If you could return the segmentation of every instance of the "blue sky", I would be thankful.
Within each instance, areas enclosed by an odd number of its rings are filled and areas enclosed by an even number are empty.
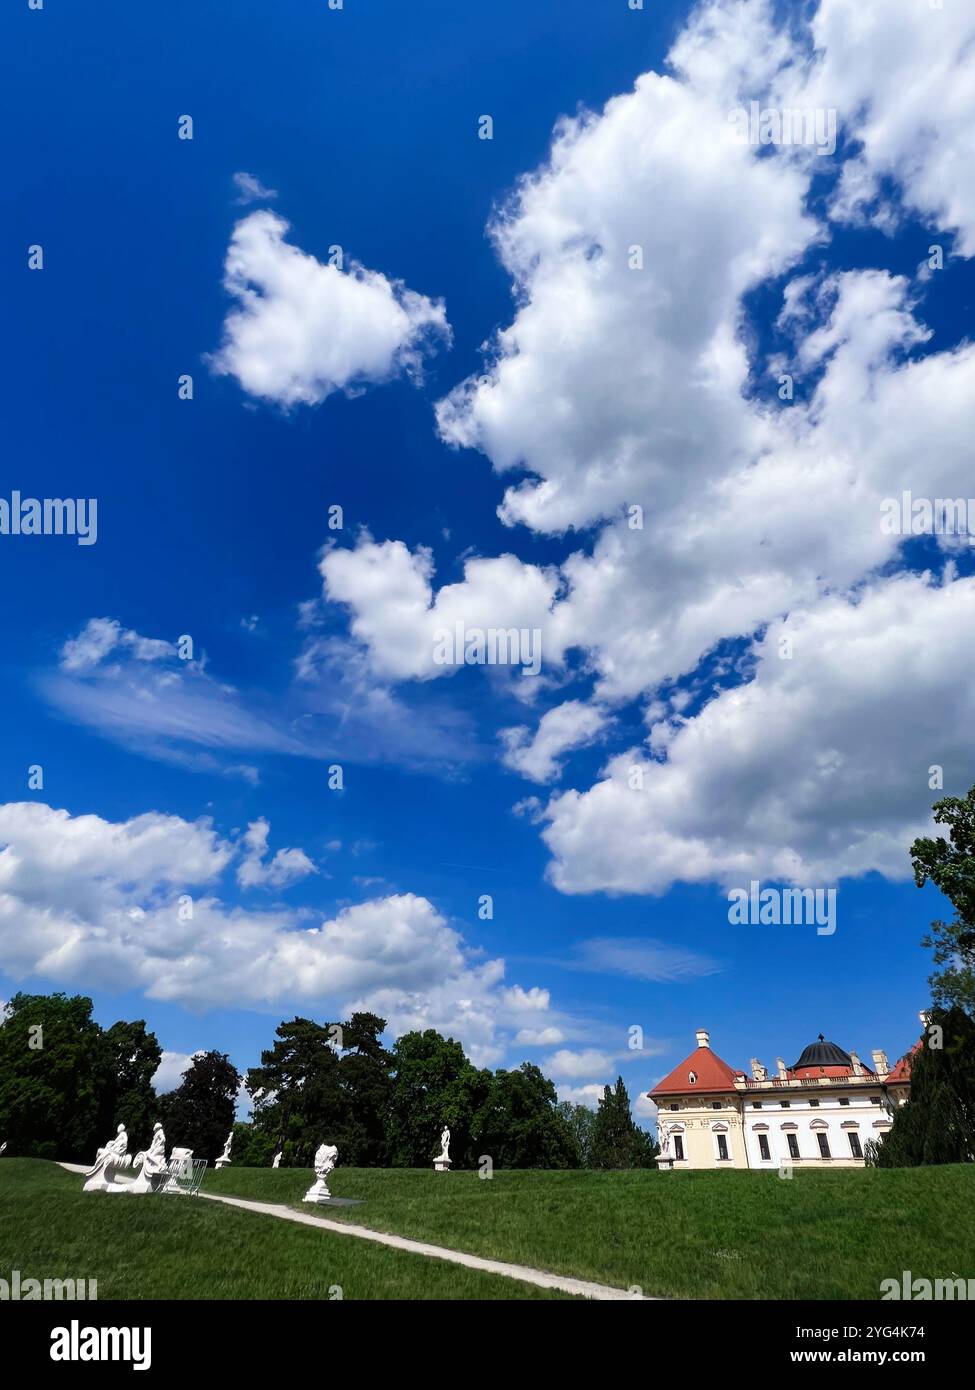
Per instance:
[[[536,1060],[580,1099],[622,1071],[634,1096],[686,1055],[702,1025],[728,1062],[792,1060],[820,1030],[847,1048],[900,1055],[913,1041],[930,965],[919,937],[946,905],[907,878],[909,841],[926,826],[935,763],[950,794],[971,785],[970,549],[940,537],[882,538],[878,497],[968,495],[975,211],[954,173],[970,139],[961,82],[972,20],[907,1],[867,5],[863,46],[847,45],[833,0],[789,32],[769,5],[718,3],[704,24],[684,2],[460,5],[239,0],[231,24],[216,6],[107,3],[93,17],[51,5],[4,14],[6,128],[14,132],[2,193],[8,443],[0,495],[98,498],[98,540],[0,535],[4,620],[0,843],[0,993],[61,988],[93,994],[100,1020],[144,1015],[171,1054],[218,1046],[245,1069],[293,1012],[331,1018],[353,1002],[386,1013],[397,1027],[440,1026],[491,1065]],[[430,668],[429,602],[474,622],[543,625],[546,655],[540,681],[502,670]],[[773,147],[728,151],[723,112],[746,96],[839,108],[836,156]],[[838,930],[728,925],[727,889],[751,881],[838,887]],[[264,266],[281,276],[235,327],[224,261],[238,228],[244,278],[252,293]],[[543,749],[537,725],[554,709],[578,731]],[[609,262],[646,243],[638,291]],[[611,112],[554,135],[558,120],[616,99]],[[620,789],[637,761],[650,791],[639,803]],[[889,47],[885,74],[868,61],[871,24]],[[655,517],[641,536],[624,519],[633,501]],[[267,853],[251,854],[243,835],[267,821]],[[274,197],[249,197],[233,176],[245,171]],[[774,652],[793,633],[797,675]],[[923,270],[931,243],[944,247],[945,269]],[[194,897],[193,923],[176,922],[179,895]],[[795,377],[794,403],[777,397],[782,372]],[[348,380],[329,378],[338,354],[353,364]],[[181,634],[193,636],[193,663],[173,651]],[[645,1029],[645,1052],[627,1048],[631,1026]],[[32,244],[44,246],[43,271],[25,265]],[[27,789],[28,766],[43,766],[43,789]],[[330,246],[348,262],[325,279]]]

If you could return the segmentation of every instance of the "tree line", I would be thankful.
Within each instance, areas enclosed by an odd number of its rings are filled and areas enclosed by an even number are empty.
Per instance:
[[[176,1090],[157,1097],[151,1083],[161,1057],[160,1045],[143,1021],[116,1024],[104,1031],[92,1018],[92,1000],[80,996],[16,994],[0,1027],[0,1138],[7,1140],[7,1154],[88,1161],[121,1122],[127,1127],[132,1151],[147,1146],[154,1121],[161,1120],[171,1146],[186,1146],[213,1164],[233,1126],[233,1162],[243,1166],[267,1166],[280,1151],[282,1166],[309,1167],[320,1142],[336,1143],[344,1165],[356,1166],[425,1167],[431,1163],[444,1124],[451,1129],[450,1153],[455,1168],[477,1168],[485,1158],[502,1168],[629,1168],[654,1166],[657,1147],[651,1136],[634,1123],[623,1078],[605,1089],[596,1112],[558,1099],[554,1084],[533,1063],[494,1071],[473,1065],[458,1042],[433,1030],[405,1033],[388,1049],[382,1041],[387,1021],[371,1013],[355,1013],[347,1021],[322,1023],[299,1017],[281,1023],[259,1063],[242,1078],[227,1056],[214,1050],[195,1056]],[[252,1100],[252,1119],[234,1123],[235,1107],[242,1079]]]

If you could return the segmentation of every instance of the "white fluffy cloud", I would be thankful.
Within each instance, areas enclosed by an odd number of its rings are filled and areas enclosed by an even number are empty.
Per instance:
[[[497,1063],[527,1018],[547,1018],[551,1001],[546,989],[504,986],[504,960],[478,960],[428,899],[409,893],[393,894],[343,908],[325,921],[307,911],[248,911],[218,898],[216,883],[239,849],[220,837],[208,821],[191,822],[153,812],[116,824],[93,815],[74,816],[41,803],[0,804],[0,968],[16,980],[33,975],[54,983],[115,991],[134,990],[197,1010],[219,1008],[314,1007],[339,1010],[368,1009],[387,1017],[394,1035],[411,1028],[436,1028],[459,1039],[476,1062]],[[188,1059],[173,1054],[164,1059],[163,1078],[174,1086]],[[264,862],[266,821],[243,847]]]
[[[556,1088],[559,1101],[582,1105],[591,1110],[596,1111],[604,1093],[604,1084],[592,1083],[578,1086],[561,1085]]]
[[[268,860],[269,823],[263,817],[249,824],[243,838],[245,853],[236,870],[237,881],[243,887],[263,887],[275,889],[288,886],[306,876],[317,872],[315,865],[302,850],[289,848],[279,850]]]
[[[158,1094],[174,1091],[181,1083],[184,1074],[194,1060],[201,1052],[187,1054],[163,1049],[159,1066],[153,1076],[152,1084]]]
[[[418,377],[425,351],[437,340],[450,339],[443,305],[351,260],[323,263],[284,240],[290,225],[276,214],[263,209],[250,214],[235,225],[226,259],[224,286],[239,305],[225,317],[223,343],[211,362],[216,373],[234,376],[247,394],[284,405],[317,404],[337,390],[351,391],[404,374]]]
[[[823,269],[831,219],[866,217],[895,230],[897,197],[975,252],[975,186],[959,174],[972,163],[975,19],[971,6],[936,12],[921,0],[827,0],[781,27],[768,0],[718,0],[697,10],[672,49],[669,75],[646,74],[602,111],[559,122],[548,162],[522,180],[490,229],[499,256],[512,278],[517,310],[491,346],[485,369],[459,385],[437,407],[442,439],[482,451],[510,481],[498,512],[503,522],[548,535],[597,531],[550,570],[507,556],[468,562],[463,581],[434,590],[430,557],[393,540],[330,553],[323,564],[326,597],[349,604],[352,632],[376,672],[401,681],[444,673],[431,665],[432,628],[447,620],[540,627],[549,673],[576,651],[594,682],[591,701],[571,700],[502,735],[504,761],[532,781],[555,781],[563,752],[598,734],[626,701],[644,701],[652,724],[668,709],[675,722],[654,736],[653,755],[622,753],[590,791],[554,797],[546,815],[555,884],[565,891],[661,891],[675,880],[736,879],[751,872],[832,880],[845,873],[904,873],[904,841],[928,815],[927,763],[945,761],[947,778],[970,779],[970,765],[931,694],[932,682],[951,709],[960,699],[951,656],[968,621],[970,587],[947,571],[942,584],[893,577],[905,541],[882,528],[882,503],[889,497],[968,497],[975,421],[975,348],[964,342],[932,352],[921,299],[926,284],[877,268]],[[807,148],[738,144],[729,114],[750,102],[836,107],[841,139],[835,162]],[[876,663],[892,686],[884,689],[857,666],[869,617],[902,659]],[[908,778],[902,760],[880,757],[878,731],[893,740],[901,719],[917,730],[924,761]],[[760,287],[783,307],[770,357],[749,319],[748,292]],[[801,633],[806,657],[776,665],[771,634]],[[646,763],[646,791],[631,793],[625,779],[632,762]],[[911,618],[913,600],[933,621],[942,649]],[[758,672],[720,647],[753,643]],[[777,742],[777,763],[765,770],[762,738]],[[777,396],[782,374],[793,377],[794,400]],[[684,723],[681,710],[693,699],[700,712]],[[859,769],[855,786],[834,769]]]
[[[443,585],[434,595],[432,557],[425,548],[412,553],[402,541],[377,542],[363,534],[353,549],[328,548],[320,563],[326,599],[347,605],[351,612],[350,630],[366,651],[375,674],[397,680],[426,679],[455,672],[459,664],[437,664],[439,632],[454,632],[458,622],[467,630],[497,628],[538,629],[542,634],[542,660],[559,660],[562,652],[548,616],[559,584],[556,572],[523,564],[513,555],[466,560],[463,582]]]
[[[652,758],[636,748],[611,759],[601,780],[587,792],[568,791],[550,801],[544,838],[553,854],[552,877],[563,892],[663,892],[676,880],[746,885],[752,877],[822,886],[875,868],[893,879],[910,876],[906,846],[930,825],[929,768],[943,767],[946,779],[970,769],[969,730],[975,717],[975,691],[967,675],[966,654],[975,639],[975,579],[952,580],[950,568],[942,585],[927,576],[904,575],[878,582],[850,597],[838,595],[774,624],[757,644],[755,678],[716,697],[694,717],[661,723],[651,730]],[[780,657],[783,639],[791,641],[792,658]]]
[[[503,759],[506,765],[533,781],[543,783],[555,780],[561,773],[560,756],[592,742],[604,727],[606,715],[599,707],[571,699],[543,714],[534,735],[526,726],[518,726],[500,731],[504,746]]]
[[[852,6],[844,0],[821,0],[811,25],[817,60],[808,65],[805,81],[795,90],[793,73],[783,77],[785,98],[805,104],[836,107],[855,144],[854,156],[845,164],[833,214],[839,218],[872,220],[889,227],[891,212],[883,181],[892,181],[907,207],[937,226],[957,234],[960,255],[975,255],[975,181],[967,174],[975,164],[975,8],[947,0],[937,9],[927,0],[880,0]]]
[[[560,1049],[548,1057],[543,1064],[543,1070],[554,1078],[576,1079],[589,1076],[595,1073],[610,1073],[616,1064],[613,1055],[593,1049],[577,1051],[570,1049]]]

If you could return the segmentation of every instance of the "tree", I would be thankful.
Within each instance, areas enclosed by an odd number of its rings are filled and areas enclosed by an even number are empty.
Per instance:
[[[374,1166],[386,1162],[386,1121],[390,1098],[393,1055],[379,1042],[387,1022],[375,1014],[355,1013],[347,1022],[320,1024],[300,1017],[278,1026],[275,1046],[262,1053],[262,1066],[248,1071],[247,1086],[254,1102],[253,1128],[271,1139],[274,1150],[283,1147],[282,1165],[310,1166],[321,1142],[337,1144],[344,1164],[351,1166]]]
[[[483,1104],[475,1116],[472,1136],[477,1147],[492,1158],[494,1166],[504,1168],[578,1168],[581,1161],[579,1147],[566,1120],[557,1107],[557,1095],[553,1083],[533,1064],[527,1062],[513,1071],[498,1070],[492,1078]]]
[[[157,1113],[157,1100],[152,1079],[160,1064],[162,1051],[154,1034],[148,1032],[144,1019],[133,1022],[117,1022],[104,1033],[104,1044],[109,1080],[100,1129],[106,1135],[110,1133],[112,1124],[125,1123],[134,1152],[148,1146]]]
[[[429,1167],[438,1148],[440,1132],[445,1124],[451,1129],[451,1156],[454,1167],[472,1167],[477,1162],[471,1135],[473,1120],[487,1093],[492,1074],[474,1067],[466,1056],[461,1045],[432,1030],[403,1034],[393,1047],[393,1074],[388,1116],[388,1150],[390,1165],[400,1167]]]
[[[895,1111],[892,1127],[873,1157],[878,1167],[901,1167],[975,1161],[975,1023],[961,1007],[948,1010],[935,1008],[930,1012],[923,1041],[909,1056],[911,1087],[909,1100]]]
[[[155,1105],[151,1079],[161,1055],[158,1043],[142,1022],[116,1024],[106,1032],[92,1019],[92,999],[82,996],[17,994],[10,1002],[0,1027],[0,1134],[7,1141],[9,1154],[91,1162],[97,1149],[111,1137],[118,1122],[138,1127]]]
[[[930,880],[952,903],[957,915],[952,923],[934,922],[930,934],[923,939],[923,944],[932,949],[935,964],[944,968],[933,973],[929,980],[935,1005],[945,1009],[960,1007],[975,1016],[975,789],[974,785],[964,798],[947,797],[937,802],[933,809],[935,822],[950,827],[950,839],[922,837],[914,841],[910,850],[917,887],[922,887]]]
[[[387,1149],[386,1124],[392,1089],[391,1073],[394,1056],[378,1041],[386,1028],[386,1020],[371,1013],[353,1013],[348,1022],[339,1026],[336,1035],[341,1047],[338,1072],[343,1108],[339,1122],[330,1135],[321,1136],[338,1145],[344,1162],[352,1166],[379,1166],[385,1162]]]
[[[234,1124],[236,1103],[241,1077],[227,1055],[215,1050],[195,1055],[179,1086],[174,1091],[163,1097],[158,1107],[169,1145],[193,1149],[194,1157],[205,1159],[212,1165],[223,1149],[227,1136]]]
[[[658,1148],[651,1136],[637,1126],[632,1117],[629,1098],[622,1077],[618,1077],[615,1089],[605,1085],[603,1097],[599,1101],[592,1132],[591,1167],[607,1169],[655,1168]]]
[[[557,1110],[570,1130],[579,1153],[580,1166],[586,1168],[591,1167],[593,1132],[595,1121],[595,1114],[589,1107],[566,1101],[557,1105]]]
[[[339,1055],[328,1026],[297,1017],[278,1026],[274,1046],[261,1054],[261,1066],[248,1071],[246,1084],[253,1101],[253,1124],[273,1139],[275,1150],[280,1146],[283,1152],[282,1166],[311,1166],[316,1149],[326,1135],[337,1132],[346,1111],[339,1075]]]
[[[270,1134],[251,1123],[239,1121],[233,1125],[232,1163],[238,1167],[270,1167],[275,1151],[275,1141]]]

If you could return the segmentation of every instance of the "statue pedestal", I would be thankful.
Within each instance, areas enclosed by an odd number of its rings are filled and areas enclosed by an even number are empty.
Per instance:
[[[657,1162],[657,1167],[659,1171],[672,1171],[674,1160],[668,1157],[658,1157]]]
[[[326,1203],[330,1201],[331,1197],[329,1189],[325,1180],[320,1178],[315,1182],[302,1199],[304,1202],[317,1203]]]
[[[451,1160],[439,1158],[434,1160],[434,1169],[438,1172],[449,1172],[451,1167]]]
[[[218,1159],[215,1164],[216,1169],[218,1170],[226,1166],[229,1166],[231,1160],[227,1159],[219,1158]]]

